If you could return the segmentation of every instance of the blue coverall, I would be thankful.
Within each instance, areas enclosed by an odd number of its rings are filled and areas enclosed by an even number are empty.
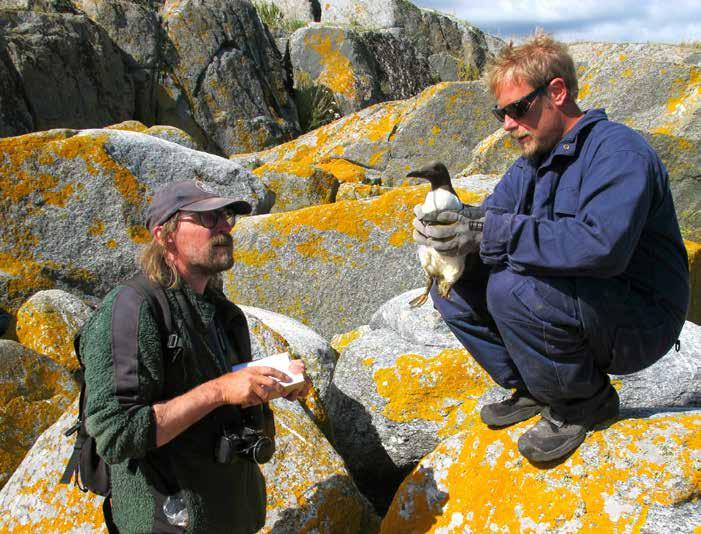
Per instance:
[[[500,386],[528,391],[533,397],[549,406],[554,416],[574,423],[599,409],[613,392],[607,373],[624,374],[638,371],[654,363],[673,346],[683,325],[689,301],[689,276],[687,254],[681,237],[665,168],[655,152],[640,135],[624,125],[608,121],[604,110],[589,110],[537,166],[523,156],[515,162],[483,204],[486,214],[480,257],[483,263],[463,275],[445,300],[432,288],[434,304],[458,339]]]

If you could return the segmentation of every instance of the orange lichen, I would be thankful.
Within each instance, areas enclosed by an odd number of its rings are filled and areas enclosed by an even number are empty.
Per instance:
[[[445,349],[435,356],[428,358],[415,354],[406,354],[398,357],[393,367],[375,370],[374,378],[378,394],[387,399],[387,403],[383,411],[384,416],[394,421],[409,422],[418,419],[443,423],[446,417],[460,405],[464,400],[477,398],[492,384],[488,376],[475,362],[468,352],[463,349]]]
[[[259,267],[270,261],[274,260],[277,256],[274,250],[266,250],[261,252],[254,250],[243,250],[240,248],[235,248],[233,253],[234,263],[241,263],[253,267]]]
[[[343,30],[326,30],[324,34],[314,33],[309,33],[304,36],[305,45],[318,53],[321,72],[317,82],[328,87],[335,93],[340,94],[350,100],[354,99],[356,95],[355,78],[352,65],[349,59],[341,52],[340,47],[344,41],[345,36]]]
[[[316,164],[317,167],[331,174],[341,182],[353,182],[351,183],[361,182],[365,177],[365,170],[363,167],[343,159],[333,159]]]
[[[643,525],[648,508],[654,504],[669,506],[699,498],[701,491],[697,454],[701,446],[700,415],[668,415],[650,420],[625,420],[614,423],[610,428],[591,434],[581,448],[561,464],[544,470],[522,459],[516,448],[516,437],[532,423],[525,422],[505,430],[491,430],[476,421],[457,448],[455,439],[448,445],[440,445],[433,455],[438,457],[435,469],[431,469],[431,460],[425,461],[405,480],[383,522],[381,532],[431,532],[450,526],[450,532],[496,532],[551,531],[567,523],[579,532],[631,532]],[[655,454],[646,455],[652,439],[660,435],[667,437],[665,457],[672,465],[667,466],[657,463]],[[429,493],[421,490],[433,486],[446,496],[438,506],[428,501]],[[635,442],[647,444],[634,454],[627,445]],[[597,457],[585,463],[581,453],[585,449]],[[426,474],[432,472],[432,479],[426,484]],[[434,488],[429,495],[437,495]]]
[[[88,235],[95,237],[103,234],[105,230],[105,222],[99,219],[95,219],[91,224],[88,230]]]
[[[130,239],[134,242],[141,245],[149,243],[151,240],[151,234],[144,226],[140,225],[135,225],[128,228],[127,231]]]
[[[37,308],[30,299],[17,312],[16,334],[19,342],[25,346],[56,361],[61,366],[71,371],[79,370],[79,365],[74,351],[73,338],[77,330],[78,325],[69,325],[61,315],[59,309],[46,307]]]
[[[105,242],[105,246],[110,249],[116,249],[118,245],[115,239],[110,239]]]
[[[591,91],[591,85],[588,83],[584,83],[579,87],[578,98],[579,100],[583,100],[587,98]]]
[[[351,331],[341,334],[335,336],[331,341],[331,345],[339,354],[345,351],[348,345],[354,341],[362,336],[362,330],[356,329]]]
[[[297,252],[302,256],[319,259],[320,261],[340,264],[343,262],[343,258],[338,255],[330,253],[323,245],[323,236],[317,235],[309,238],[303,243],[296,245]]]

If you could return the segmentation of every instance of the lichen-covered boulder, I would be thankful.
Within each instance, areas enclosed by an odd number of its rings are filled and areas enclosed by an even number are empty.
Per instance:
[[[31,533],[47,532],[76,533],[89,533],[106,532],[103,520],[102,506],[103,498],[89,493],[85,493],[72,483],[67,485],[58,484],[73,449],[74,437],[65,437],[64,432],[74,424],[78,414],[77,400],[69,409],[49,428],[38,438],[27,455],[7,483],[0,491],[0,509],[5,510],[0,516],[0,531],[16,533],[24,532]]]
[[[0,279],[0,305],[12,313],[32,294],[41,289],[61,288],[78,295],[84,294],[102,296],[117,283],[136,272],[135,255],[139,245],[149,241],[150,235],[143,225],[143,211],[150,201],[155,188],[172,181],[197,177],[225,194],[247,199],[258,213],[267,211],[271,203],[270,194],[256,177],[240,166],[226,159],[193,150],[140,133],[107,129],[82,131],[56,130],[0,140],[0,254],[0,271],[8,275]]]
[[[333,424],[337,450],[341,453],[360,488],[380,510],[385,509],[395,489],[409,470],[443,439],[460,430],[466,416],[474,411],[480,399],[494,384],[489,377],[452,335],[429,302],[419,309],[410,310],[409,301],[423,290],[414,290],[395,298],[380,309],[371,322],[370,329],[346,345],[337,364],[327,406]],[[396,314],[403,314],[398,320],[388,319]]]
[[[13,341],[0,340],[0,486],[3,486],[39,435],[59,418],[76,396],[78,389],[69,372],[47,357],[39,354]]]
[[[604,107],[612,120],[621,121],[636,129],[652,132],[698,139],[701,135],[701,73],[699,66],[698,50],[692,47],[659,44],[605,43],[579,43],[568,46],[576,65],[579,81],[579,99],[584,109]]]
[[[72,372],[78,371],[80,366],[76,356],[73,344],[73,338],[83,324],[94,311],[78,298],[66,292],[59,290],[45,290],[35,294],[21,306],[17,313],[16,335],[22,345],[50,358],[64,368]]]
[[[17,109],[7,108],[9,112],[5,113],[5,103],[11,104],[19,99],[15,96],[4,94],[0,96],[4,108],[0,123],[0,136],[17,135],[36,130],[46,130],[59,127],[80,128],[98,127],[122,121],[132,117],[134,112],[134,88],[123,56],[105,31],[93,23],[84,15],[6,10],[0,12],[0,33],[3,37],[3,50],[0,54],[0,71],[9,74],[9,79],[0,83],[0,89],[19,92],[24,102]]]
[[[171,0],[166,2],[161,11],[169,50],[165,58],[170,73],[159,97],[173,101],[174,122],[159,120],[180,127],[198,139],[192,129],[192,119],[208,143],[208,150],[228,155],[259,150],[292,138],[299,131],[295,105],[287,86],[287,77],[281,57],[270,34],[264,28],[253,5],[246,0],[185,0]],[[180,109],[175,102],[179,99],[183,103]],[[179,114],[182,122],[177,122]]]
[[[127,121],[106,127],[106,129],[120,130],[137,132],[152,136],[167,141],[172,142],[193,150],[201,150],[201,148],[195,139],[192,138],[189,134],[182,130],[173,126],[165,125],[156,125],[149,127],[138,121],[134,120]]]
[[[379,521],[370,504],[357,488],[342,459],[297,404],[278,399],[273,402],[276,430],[276,452],[271,462],[262,466],[267,485],[267,512],[266,523],[261,532],[270,533],[304,532],[364,534],[377,532]]]
[[[331,176],[339,183],[366,183],[385,186],[403,184],[409,171],[435,160],[443,161],[453,174],[463,170],[470,161],[470,150],[499,127],[489,112],[493,102],[480,82],[456,82],[434,85],[411,99],[377,104],[317,129],[292,141],[253,155],[244,155],[230,158],[248,166],[276,195],[274,211],[285,211],[319,203],[321,199],[328,198],[332,201],[336,192],[331,190],[335,185],[323,180],[324,173]]]
[[[701,411],[663,412],[652,415],[615,421],[590,434],[578,450],[560,464],[549,468],[536,467],[519,455],[516,439],[533,423],[527,422],[501,430],[491,430],[477,422],[472,428],[441,443],[434,452],[425,457],[403,483],[382,523],[381,532],[386,533],[538,532],[566,533],[573,532],[694,532],[701,523],[701,508],[698,504],[701,493],[698,476],[701,469]]]
[[[298,102],[303,98],[312,98],[306,93],[316,93],[322,87],[330,91],[335,101],[329,104],[344,115],[379,102],[408,98],[415,95],[434,83],[427,60],[417,56],[412,43],[389,32],[362,32],[349,28],[316,25],[297,30],[289,39],[289,55]],[[326,110],[314,109],[325,102],[320,100],[308,112],[303,106],[299,106],[300,113],[324,113]],[[310,121],[300,117],[304,125]]]
[[[305,324],[326,338],[368,322],[372,314],[381,304],[399,293],[423,283],[423,276],[411,236],[413,207],[422,201],[428,190],[427,186],[395,189],[379,197],[363,201],[345,201],[296,211],[242,219],[234,229],[234,267],[225,274],[225,290],[232,301],[246,305],[253,305],[289,316]],[[480,196],[459,189],[464,202],[478,202]]]
[[[403,42],[416,49],[417,56],[428,61],[433,78],[438,81],[447,81],[477,79],[488,58],[504,45],[502,41],[454,17],[432,10],[419,8],[406,0],[333,0],[321,3],[321,22],[347,25],[374,30],[389,29],[401,37]]]
[[[332,377],[338,354],[328,342],[307,326],[287,316],[252,306],[240,306],[247,318],[252,342],[253,360],[283,352],[288,352],[291,358],[304,360],[305,372],[312,384],[312,389],[305,399],[299,399],[308,414],[329,439],[332,439],[333,431],[325,407],[325,401]]]
[[[267,513],[266,524],[262,531],[268,533],[293,532],[306,532],[363,534],[377,532],[379,521],[366,499],[361,495],[347,471],[342,460],[297,404],[279,400],[273,404],[276,421],[276,452],[271,462],[263,466],[267,489]],[[77,415],[77,402],[50,428],[40,438],[0,493],[0,532],[105,532],[102,517],[102,498],[81,491],[72,484],[64,485],[58,483],[72,450],[74,439],[64,436],[65,430],[73,424]]]

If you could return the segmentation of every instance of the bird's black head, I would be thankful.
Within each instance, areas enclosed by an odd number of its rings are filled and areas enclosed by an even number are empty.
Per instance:
[[[433,162],[428,165],[417,170],[413,170],[407,174],[407,177],[415,177],[427,179],[432,184],[432,188],[435,189],[441,186],[451,188],[451,181],[448,169],[446,167],[442,162]]]

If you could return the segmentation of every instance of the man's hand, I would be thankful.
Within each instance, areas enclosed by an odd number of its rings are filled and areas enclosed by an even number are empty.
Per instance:
[[[416,243],[420,245],[431,247],[442,254],[449,256],[455,256],[478,253],[483,231],[484,211],[479,207],[468,205],[464,205],[460,211],[443,211],[436,214],[424,214],[420,204],[414,208],[415,216],[413,223],[414,230],[413,238]]]
[[[272,367],[260,366],[252,366],[234,372],[230,372],[220,377],[216,381],[222,403],[246,406],[250,406],[264,403],[277,396],[281,396],[284,391],[283,386],[278,382],[291,382],[291,377]]]
[[[282,397],[289,401],[295,401],[301,398],[305,398],[309,394],[311,387],[311,383],[307,376],[304,375],[305,381],[302,388],[290,392]],[[304,374],[305,365],[302,359],[298,360],[291,360],[289,369],[292,373],[299,374]]]

